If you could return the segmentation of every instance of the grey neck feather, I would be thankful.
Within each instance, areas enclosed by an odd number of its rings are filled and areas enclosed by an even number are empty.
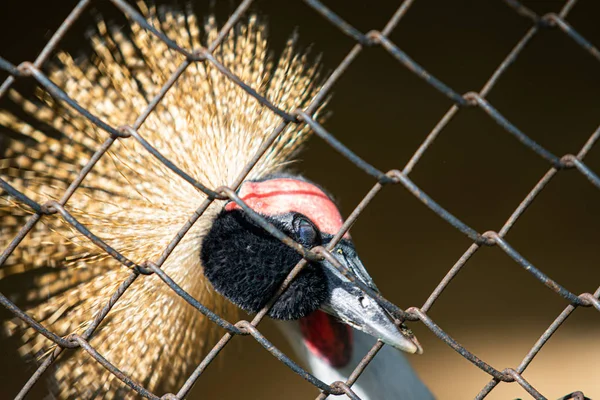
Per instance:
[[[425,386],[402,353],[390,346],[384,346],[362,374],[358,380],[352,387],[355,393],[363,400],[385,400],[389,399],[410,400],[430,400],[434,398],[429,389]],[[376,339],[355,329],[353,333],[354,343],[352,359],[347,366],[340,368],[334,368],[310,352],[303,341],[297,321],[277,321],[277,325],[284,333],[299,358],[301,364],[306,367],[317,378],[327,383],[331,383],[338,380],[346,381],[356,366],[375,343]]]

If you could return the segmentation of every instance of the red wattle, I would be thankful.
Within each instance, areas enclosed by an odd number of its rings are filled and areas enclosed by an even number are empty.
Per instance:
[[[301,332],[305,343],[309,350],[315,355],[327,362],[333,367],[338,368],[346,366],[349,362],[352,356],[353,345],[352,336],[352,329],[348,326],[340,322],[333,317],[321,311],[318,310],[299,320]]]

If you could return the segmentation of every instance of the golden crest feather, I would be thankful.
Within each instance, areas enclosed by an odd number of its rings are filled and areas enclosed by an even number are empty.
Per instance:
[[[199,182],[212,189],[232,182],[282,120],[208,63],[195,63],[188,67],[138,131],[157,150]],[[76,219],[120,253],[137,263],[156,259],[206,197],[156,159],[133,139],[117,140],[89,174],[65,207]],[[204,355],[219,331],[210,321],[186,303],[154,275],[137,280],[114,307],[90,341],[105,358],[151,391],[177,389]],[[29,288],[18,296],[32,306],[26,312],[58,335],[82,332],[130,272],[88,240],[57,215],[43,217],[0,269],[0,279],[36,269]],[[48,77],[80,105],[114,127],[132,124],[185,58],[132,21],[128,33],[110,28],[101,20],[92,39],[93,55],[78,61],[64,51],[58,54]],[[5,138],[7,146],[0,161],[0,176],[38,203],[59,199],[108,134],[40,90],[32,101],[11,90],[10,99],[22,107],[25,117],[0,109],[0,126],[25,137],[21,139]],[[295,38],[290,39],[279,60],[272,59],[267,48],[266,27],[254,15],[232,29],[214,56],[239,78],[281,109],[290,112],[306,105],[317,91],[317,64],[309,62],[307,54],[295,52]],[[202,274],[199,255],[201,240],[222,204],[213,204],[182,240],[162,268],[189,293],[213,311],[230,320],[236,317],[236,308],[214,293]],[[100,392],[107,398],[130,398],[135,394],[81,350],[61,355],[53,372],[59,398],[90,398]],[[171,10],[159,14],[155,8],[138,3],[148,21],[184,48],[197,48],[214,40],[219,32],[213,16],[202,27],[194,14]],[[248,179],[257,179],[284,167],[309,135],[308,128],[292,124],[285,130],[251,171]],[[31,212],[4,193],[0,197],[0,249],[7,247]],[[8,334],[22,337],[21,354],[40,357],[52,348],[52,343],[16,319],[4,326]]]

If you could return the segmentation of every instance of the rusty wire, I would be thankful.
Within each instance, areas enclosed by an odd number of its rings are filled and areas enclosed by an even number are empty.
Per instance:
[[[600,137],[600,127],[593,132],[578,154],[555,155],[537,143],[505,118],[486,98],[499,79],[541,29],[558,29],[600,62],[600,51],[568,24],[566,17],[578,0],[568,0],[559,12],[539,15],[515,0],[504,0],[519,16],[529,19],[533,24],[496,69],[481,90],[460,94],[429,73],[390,40],[389,35],[401,20],[415,0],[405,0],[382,29],[362,33],[317,0],[303,1],[356,43],[329,77],[318,94],[306,108],[289,113],[278,108],[243,82],[214,58],[213,53],[254,1],[244,0],[232,14],[215,39],[208,47],[194,50],[182,48],[151,25],[125,0],[110,0],[120,11],[156,36],[172,49],[185,56],[184,60],[132,126],[111,127],[79,105],[48,79],[41,69],[67,32],[93,0],[80,0],[35,60],[14,65],[0,57],[0,69],[10,74],[0,87],[0,99],[5,95],[16,79],[31,77],[55,98],[66,104],[109,134],[60,199],[40,205],[0,178],[0,187],[19,202],[31,208],[34,212],[9,245],[0,255],[0,267],[42,216],[57,214],[97,246],[132,271],[83,333],[61,337],[50,331],[19,308],[0,292],[0,303],[19,318],[57,345],[56,349],[47,357],[17,395],[15,399],[22,399],[63,350],[80,348],[141,396],[151,399],[180,399],[186,396],[195,382],[234,335],[249,335],[282,362],[321,391],[317,399],[323,399],[330,395],[346,395],[353,400],[359,398],[350,388],[384,344],[377,342],[353,372],[347,382],[322,382],[300,367],[268,341],[256,328],[272,305],[309,260],[328,259],[347,277],[370,294],[399,321],[421,321],[438,337],[462,356],[490,375],[491,381],[476,395],[476,399],[483,399],[501,382],[515,382],[536,399],[545,398],[521,375],[549,339],[577,307],[594,307],[600,311],[600,287],[593,293],[574,294],[547,276],[515,250],[504,238],[525,210],[558,172],[565,169],[576,169],[599,189],[600,179],[582,160]],[[254,157],[229,187],[207,188],[163,156],[137,132],[146,119],[188,66],[197,62],[211,63],[222,73],[282,119],[280,123]],[[549,164],[548,170],[513,212],[499,231],[478,232],[447,211],[424,192],[409,178],[410,173],[433,141],[462,108],[478,107],[510,134]],[[423,305],[403,310],[354,279],[351,272],[344,269],[329,252],[356,220],[367,205],[385,185],[401,184],[430,209],[474,242],[447,273]],[[350,215],[327,248],[306,249],[286,236],[252,210],[236,195],[235,191],[262,155],[289,124],[306,124],[322,139],[359,168],[376,180],[375,184]],[[187,293],[160,268],[182,238],[213,201],[230,200],[236,202],[260,225],[280,240],[300,253],[303,258],[290,273],[274,297],[251,321],[228,322],[211,311]],[[146,260],[139,264],[121,255],[76,220],[68,211],[67,202],[97,162],[117,140],[137,140],[146,150],[197,189],[209,196],[190,217],[157,260]],[[311,117],[336,83],[365,47],[380,46],[400,63],[450,99],[454,103],[428,135],[402,170],[381,171],[350,150]],[[479,358],[453,339],[427,315],[436,300],[467,262],[483,246],[497,246],[534,277],[569,303],[564,310],[547,329],[516,368],[497,369]],[[227,332],[202,361],[176,394],[170,393],[159,397],[134,381],[95,350],[89,343],[91,336],[114,305],[135,280],[154,273],[178,295]],[[562,398],[584,398],[582,392],[574,392]]]

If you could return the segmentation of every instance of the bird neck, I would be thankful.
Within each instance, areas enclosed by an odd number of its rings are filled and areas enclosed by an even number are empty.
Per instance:
[[[327,383],[331,383],[335,381],[347,381],[354,369],[375,343],[376,339],[362,332],[348,328],[350,343],[349,347],[350,353],[348,361],[343,365],[336,366],[315,351],[314,346],[317,341],[313,339],[317,332],[324,332],[321,316],[313,316],[314,313],[297,321],[277,321],[277,325],[282,331],[300,360],[315,377]],[[416,400],[430,400],[434,399],[429,389],[425,386],[402,353],[391,346],[384,346],[364,371],[358,380],[351,388],[362,400],[389,399]],[[308,326],[312,335],[308,341],[305,334]],[[337,325],[331,324],[330,329],[338,329]]]

